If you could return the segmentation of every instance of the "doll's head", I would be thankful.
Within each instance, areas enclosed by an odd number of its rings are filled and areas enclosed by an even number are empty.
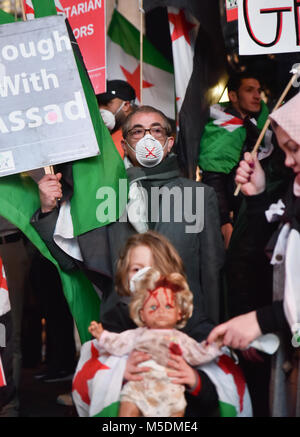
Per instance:
[[[117,264],[116,279],[116,289],[119,295],[126,296],[131,295],[129,284],[130,279],[141,269],[145,267],[152,267],[158,270],[161,275],[167,275],[173,272],[179,272],[185,277],[183,263],[179,255],[173,245],[162,235],[154,231],[149,231],[142,234],[134,234],[128,239],[121,253]]]
[[[146,326],[153,329],[162,329],[183,328],[192,314],[193,308],[193,296],[184,277],[179,273],[172,273],[162,276],[158,270],[151,268],[145,274],[141,280],[136,285],[136,289],[129,306],[131,319],[135,322],[137,326]]]

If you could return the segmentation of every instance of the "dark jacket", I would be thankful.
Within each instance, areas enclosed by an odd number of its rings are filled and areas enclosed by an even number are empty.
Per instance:
[[[189,284],[194,296],[194,310],[185,330],[196,339],[203,340],[213,325],[208,319],[207,314],[213,322],[218,323],[219,319],[221,297],[221,274],[224,261],[224,247],[221,235],[217,201],[214,189],[180,176],[175,156],[170,156],[154,169],[133,168],[128,171],[130,180],[140,180],[144,184],[149,182],[151,186],[162,187],[171,190],[176,187],[175,197],[171,195],[170,221],[159,220],[150,224],[151,228],[161,233],[168,238],[178,251],[183,260]],[[54,242],[52,237],[57,217],[59,211],[55,210],[41,218],[37,213],[33,219],[32,224],[42,237],[53,255],[58,261],[63,269],[68,270],[78,267],[83,268],[89,278],[102,291],[101,302],[101,320],[105,328],[115,331],[121,331],[132,327],[127,310],[127,305],[122,303],[114,290],[113,280],[120,251],[130,235],[136,232],[132,225],[128,222],[117,221],[105,227],[94,230],[82,235],[77,239],[84,259],[83,264],[75,261],[64,253]],[[204,224],[194,233],[187,232],[189,226],[193,225],[186,213],[198,204],[198,215],[203,213]],[[173,204],[182,192],[181,211],[182,220],[177,222],[178,204],[174,212]],[[160,201],[158,214],[162,214],[162,201]]]

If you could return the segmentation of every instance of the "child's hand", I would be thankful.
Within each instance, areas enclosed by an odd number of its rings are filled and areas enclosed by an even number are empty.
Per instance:
[[[191,388],[196,384],[197,380],[197,374],[193,368],[185,361],[183,357],[172,353],[170,353],[170,358],[167,364],[169,370],[166,374],[172,379],[172,383],[177,384],[183,384],[188,386]]]
[[[137,366],[141,363],[150,359],[151,359],[151,356],[145,352],[139,351],[134,350],[129,356],[127,362],[124,374],[124,379],[128,381],[141,381],[143,378],[142,373],[147,372],[148,372],[152,369],[149,367],[143,367]]]
[[[92,321],[88,329],[88,330],[93,336],[99,340],[101,336],[101,335],[104,330],[101,323],[97,323],[96,321]]]

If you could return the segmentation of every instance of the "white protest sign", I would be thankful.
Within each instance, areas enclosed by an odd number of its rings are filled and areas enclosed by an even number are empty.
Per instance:
[[[98,146],[67,30],[64,17],[59,16],[52,16],[28,21],[0,25],[0,176],[17,173],[60,163],[97,155],[99,151]]]
[[[300,0],[238,0],[238,7],[239,50],[239,55],[250,55],[279,53],[295,52],[300,51]]]

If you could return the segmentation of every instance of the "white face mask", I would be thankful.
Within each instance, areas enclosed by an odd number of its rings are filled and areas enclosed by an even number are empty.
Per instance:
[[[151,135],[147,134],[137,142],[134,150],[127,141],[127,144],[132,151],[136,154],[136,158],[139,164],[145,167],[153,167],[157,165],[163,160],[164,150],[167,144],[168,139],[167,137],[166,141],[163,147],[160,142]]]
[[[129,282],[129,288],[132,294],[133,293],[136,291],[136,283],[140,281],[144,276],[145,274],[151,267],[148,266],[141,269],[133,275]]]
[[[111,111],[101,108],[100,111],[103,121],[107,128],[111,131],[115,127],[116,119],[115,121],[115,116]]]

